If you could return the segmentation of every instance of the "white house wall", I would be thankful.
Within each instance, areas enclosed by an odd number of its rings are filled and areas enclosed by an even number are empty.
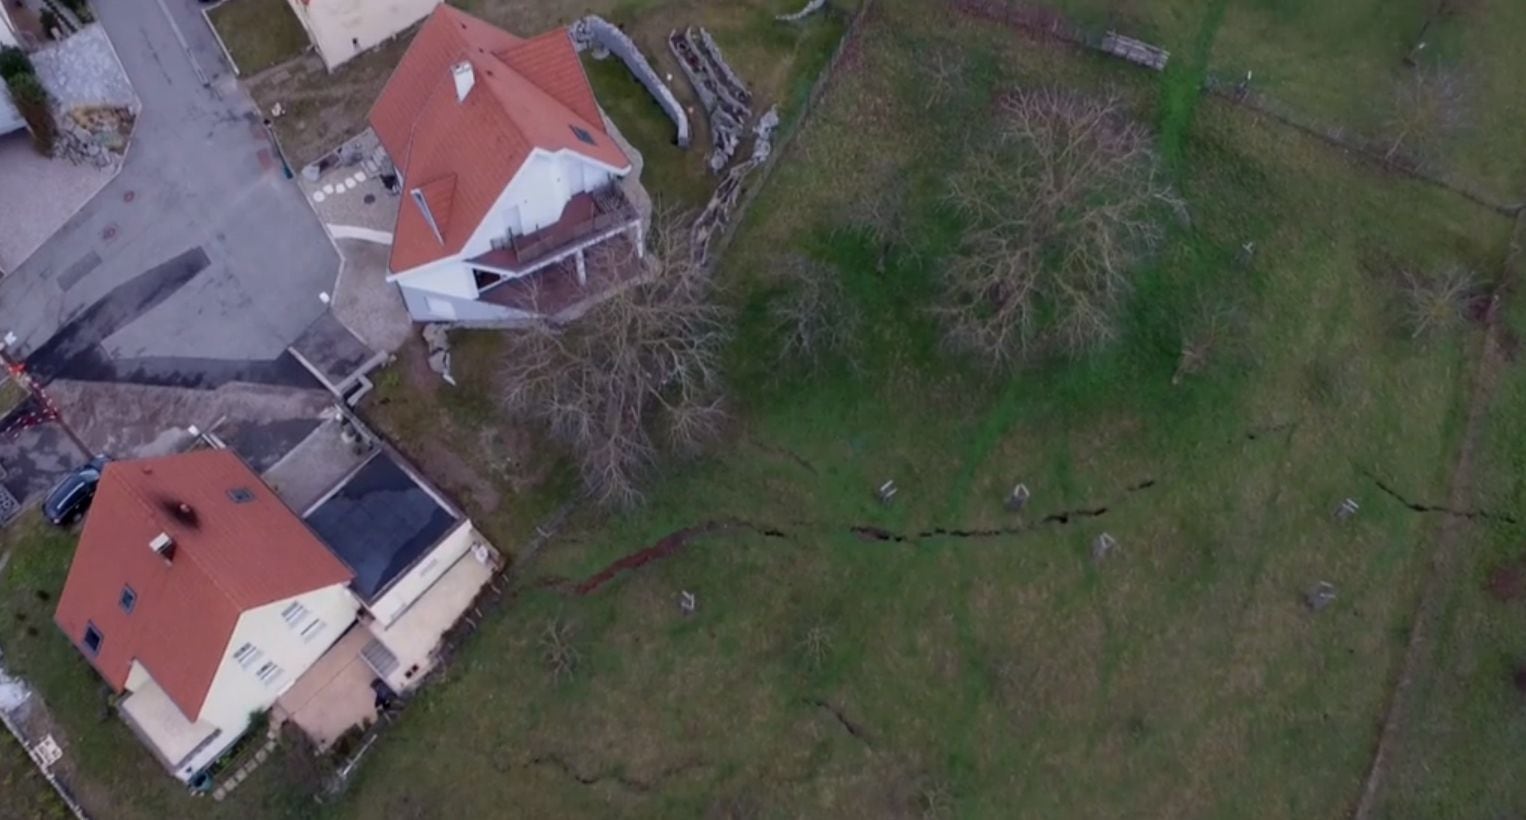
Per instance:
[[[477,289],[470,268],[461,262],[491,251],[494,242],[510,233],[525,234],[550,225],[559,219],[567,203],[574,195],[603,187],[619,175],[570,151],[551,153],[536,149],[505,188],[465,244],[459,254],[399,273],[395,280],[406,287],[467,299],[476,299]],[[415,207],[406,201],[401,207]]]
[[[303,25],[322,59],[330,70],[402,31],[429,14],[441,0],[291,0],[287,1]]]
[[[441,540],[431,552],[421,558],[407,573],[395,580],[385,593],[367,607],[380,624],[385,627],[391,624],[400,616],[448,569],[469,550],[472,544],[480,540],[469,521],[463,521],[458,527]]]
[[[407,287],[463,299],[477,299],[478,291],[470,267],[464,264],[459,257],[450,257],[412,270],[404,277],[399,278],[398,283]],[[411,207],[408,203],[403,207]]]
[[[526,234],[557,222],[567,202],[576,194],[596,190],[612,180],[618,175],[569,150],[555,153],[536,150],[530,156],[499,197],[464,247],[462,257],[472,258],[491,250],[493,242],[509,233]]]
[[[339,584],[279,601],[244,612],[236,625],[199,717],[236,736],[244,731],[251,712],[264,711],[339,638],[355,619],[360,605],[346,584]],[[263,655],[246,669],[233,655],[246,642],[254,645]],[[288,624],[281,615],[291,602],[300,602],[309,612],[300,623]],[[267,683],[255,677],[259,666],[266,661],[272,661],[281,667],[281,677]],[[322,619],[325,625],[320,633],[305,641],[300,632],[315,617]]]
[[[414,288],[405,282],[399,282],[399,289],[411,317],[417,321],[442,321],[489,324],[506,322],[518,319],[531,318],[530,314],[488,302],[476,300],[475,294],[472,298],[460,298]],[[463,265],[461,269],[470,277],[470,268]]]

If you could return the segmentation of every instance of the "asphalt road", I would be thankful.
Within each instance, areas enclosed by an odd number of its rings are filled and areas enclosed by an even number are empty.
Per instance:
[[[238,86],[192,0],[129,0],[94,4],[143,103],[131,149],[120,175],[27,261],[0,283],[0,331],[17,334],[23,354],[38,354],[41,369],[72,378],[213,387],[230,379],[280,383],[292,376],[283,351],[326,310],[317,295],[333,289],[339,259],[298,189],[285,175],[252,103]]]

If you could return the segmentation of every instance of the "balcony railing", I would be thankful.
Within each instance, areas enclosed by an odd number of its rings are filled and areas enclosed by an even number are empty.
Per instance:
[[[531,233],[509,236],[494,243],[494,249],[474,259],[471,263],[512,273],[524,273],[534,269],[539,263],[554,258],[588,239],[613,230],[631,222],[638,215],[617,187],[612,186],[594,192],[577,194],[567,203],[558,221]]]

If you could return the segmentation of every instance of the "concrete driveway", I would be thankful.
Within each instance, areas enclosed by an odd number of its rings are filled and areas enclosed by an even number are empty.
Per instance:
[[[97,12],[143,102],[133,142],[121,174],[0,285],[0,331],[17,334],[21,353],[38,355],[34,368],[43,377],[215,388],[231,380],[290,385],[301,377],[284,352],[325,310],[318,293],[332,290],[340,261],[295,184],[286,178],[257,112],[229,71],[193,0],[140,0],[97,4]]]

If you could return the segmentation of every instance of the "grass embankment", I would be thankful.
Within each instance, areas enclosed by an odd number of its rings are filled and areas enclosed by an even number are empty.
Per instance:
[[[1518,420],[1526,409],[1526,376],[1515,362],[1522,333],[1526,331],[1526,308],[1517,300],[1510,302],[1497,332],[1503,361],[1479,438],[1469,511],[1477,514],[1464,526],[1454,554],[1441,562],[1450,569],[1449,581],[1431,601],[1433,631],[1417,660],[1412,688],[1393,743],[1394,749],[1377,796],[1378,817],[1504,816],[1526,804],[1526,780],[1521,779],[1517,758],[1526,736],[1526,570],[1526,552],[1521,547],[1526,530],[1526,476],[1526,439]]]
[[[532,585],[469,644],[444,686],[431,689],[370,761],[341,813],[360,816],[442,804],[471,815],[511,803],[531,814],[673,816],[733,810],[785,815],[888,815],[927,809],[963,816],[1336,816],[1354,802],[1404,641],[1435,521],[1379,490],[1377,480],[1422,503],[1445,498],[1478,331],[1468,326],[1417,342],[1401,326],[1397,267],[1497,269],[1509,228],[1505,220],[1432,188],[1382,174],[1214,100],[1178,110],[1152,78],[1115,63],[1017,38],[913,2],[887,2],[757,205],[721,274],[744,319],[733,371],[741,420],[715,456],[675,472],[636,515],[584,519],[533,567],[537,575],[581,577],[684,526],[734,518],[781,534],[729,529],[582,599]],[[944,175],[991,126],[990,94],[1010,85],[1054,83],[1080,90],[1120,89],[1178,145],[1171,170],[1192,211],[1154,265],[1140,275],[1120,342],[1088,361],[1038,363],[1013,376],[991,377],[943,353],[924,307],[961,230],[941,201]],[[839,363],[813,375],[770,358],[773,342],[763,319],[780,251],[804,252],[837,269],[867,321],[857,369]],[[1182,340],[1206,302],[1241,317],[1203,371],[1172,385]],[[570,625],[581,660],[572,683],[556,684],[542,662],[541,634],[551,618]],[[942,48],[962,60],[961,81],[947,94],[931,94],[923,58]],[[866,223],[869,200],[886,197],[899,218],[886,241]],[[1338,586],[1337,604],[1315,616],[1300,595],[1319,580]],[[1022,479],[1035,493],[1023,517],[1002,509],[1007,488]],[[1090,559],[1090,543],[1105,530],[1121,545],[1100,565]],[[891,477],[902,487],[894,506],[876,504],[871,489]],[[1363,506],[1357,518],[1338,524],[1332,511],[1347,496]],[[679,615],[678,591],[697,593],[699,613]],[[1212,10],[1181,29],[1198,37]]]

